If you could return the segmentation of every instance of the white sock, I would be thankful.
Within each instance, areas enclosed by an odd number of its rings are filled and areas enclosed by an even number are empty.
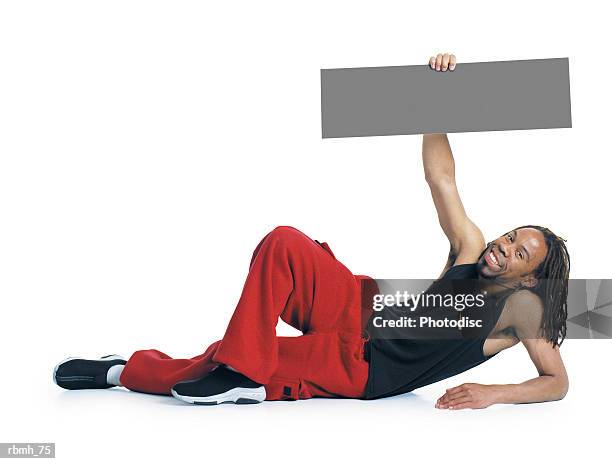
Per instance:
[[[123,370],[124,366],[123,364],[120,364],[110,367],[107,373],[107,383],[111,385],[120,386],[122,385],[120,381],[120,376]]]

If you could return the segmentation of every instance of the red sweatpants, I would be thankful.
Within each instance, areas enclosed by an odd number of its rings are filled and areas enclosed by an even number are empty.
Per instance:
[[[242,294],[223,338],[209,346],[203,354],[190,359],[174,359],[157,350],[136,351],[127,362],[120,379],[121,383],[130,390],[169,395],[172,386],[181,381],[202,377],[220,364],[228,365],[266,387],[266,400],[303,399],[314,397],[339,397],[362,398],[368,375],[368,365],[364,358],[365,339],[362,335],[362,317],[368,317],[361,310],[360,296],[361,280],[370,278],[363,276],[354,276],[333,254],[327,244],[314,241],[295,228],[282,226],[276,228],[262,239],[254,252]],[[278,317],[304,334],[297,337],[276,337]]]

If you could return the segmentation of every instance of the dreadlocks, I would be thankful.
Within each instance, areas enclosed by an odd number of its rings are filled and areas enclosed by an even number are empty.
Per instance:
[[[538,230],[544,235],[547,247],[546,257],[534,272],[534,277],[539,281],[532,290],[542,298],[544,308],[541,329],[544,338],[551,342],[555,346],[560,346],[566,335],[567,303],[569,273],[570,269],[570,258],[565,244],[566,240],[558,236],[546,227],[531,225],[525,225],[516,229],[531,228]]]

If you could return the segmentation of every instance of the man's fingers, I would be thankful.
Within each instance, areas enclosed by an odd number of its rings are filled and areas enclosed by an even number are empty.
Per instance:
[[[473,408],[476,406],[471,402],[473,401],[465,401],[460,403],[449,405],[448,409],[455,410],[465,409],[469,408]]]
[[[465,407],[473,407],[473,401],[470,395],[464,394],[451,399],[444,402],[437,402],[435,406],[439,409],[450,409],[454,410],[457,409],[461,409]]]
[[[451,398],[446,402],[449,407],[467,401],[471,401],[472,397],[470,395],[464,394],[462,395],[458,395],[452,398]]]
[[[436,71],[440,71],[441,69],[442,62],[443,56],[442,54],[438,54],[436,57],[436,61],[435,66]]]
[[[429,60],[429,64],[430,68],[435,70],[444,72],[448,70],[453,71],[456,67],[456,58],[454,54],[444,53],[444,54],[440,53],[435,56],[431,56]]]
[[[446,71],[448,68],[450,59],[450,55],[447,53],[446,53],[442,55],[441,71]]]
[[[450,394],[458,392],[464,389],[465,388],[465,384],[463,384],[456,387],[451,388],[446,390],[446,394]]]
[[[447,391],[447,393],[438,399],[436,403],[438,405],[442,405],[447,406],[453,402],[459,399],[471,398],[471,394],[464,389],[456,386],[457,390],[453,391]]]
[[[492,403],[487,401],[486,397],[483,398],[485,386],[476,384],[466,383],[446,390],[446,393],[436,402],[436,407],[440,409],[448,409],[453,410],[470,408],[477,409],[485,407]]]
[[[446,409],[448,406],[449,405],[445,402],[438,400],[436,403],[435,407],[441,409]]]
[[[446,402],[450,402],[463,398],[469,398],[472,396],[468,393],[463,391],[460,391],[460,392],[449,394],[446,400]]]
[[[448,397],[443,400],[437,402],[436,404],[445,408],[464,401],[468,401],[472,399],[472,396],[466,393],[459,393]]]

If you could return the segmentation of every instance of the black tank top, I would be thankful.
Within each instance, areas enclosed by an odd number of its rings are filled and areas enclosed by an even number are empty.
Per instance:
[[[477,329],[446,329],[448,337],[439,338],[440,331],[436,332],[436,339],[406,337],[406,332],[396,338],[386,330],[384,337],[376,336],[376,329],[372,326],[373,316],[369,321],[366,329],[370,334],[370,339],[366,344],[366,358],[369,362],[369,375],[366,387],[365,399],[380,398],[402,394],[458,374],[478,365],[494,356],[485,356],[483,352],[484,343],[496,324],[503,309],[504,298],[484,298],[486,305],[473,311],[479,311],[478,318],[482,320],[482,327]],[[455,292],[460,291],[473,294],[479,293],[476,264],[460,264],[452,267],[438,280],[431,285],[426,292],[438,291],[444,287],[444,292],[449,292],[445,286],[450,284]],[[454,285],[460,282],[459,289]]]

